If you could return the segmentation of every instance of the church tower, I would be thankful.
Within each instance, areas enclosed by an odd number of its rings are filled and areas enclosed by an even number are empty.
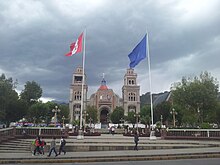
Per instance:
[[[83,72],[83,68],[81,67],[77,67],[76,71],[73,74],[72,82],[70,88],[70,98],[69,102],[70,116],[70,123],[71,123],[75,120],[79,120],[80,118],[81,103],[82,89]],[[84,92],[83,111],[86,107],[86,101],[87,97],[88,87],[86,84],[86,76],[84,75],[85,82],[84,85],[83,90],[84,90],[83,94]]]
[[[132,111],[136,113],[136,114],[140,112],[140,86],[137,85],[137,75],[138,74],[134,73],[134,69],[127,69],[127,72],[124,77],[124,84],[122,88],[123,105],[124,111],[124,115],[127,116],[128,114],[128,112],[132,112]]]

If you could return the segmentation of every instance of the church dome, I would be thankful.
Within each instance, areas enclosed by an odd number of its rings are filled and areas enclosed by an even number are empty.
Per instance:
[[[100,85],[99,90],[108,90],[108,87],[106,86],[106,82],[104,78],[103,79],[101,82],[101,87]]]

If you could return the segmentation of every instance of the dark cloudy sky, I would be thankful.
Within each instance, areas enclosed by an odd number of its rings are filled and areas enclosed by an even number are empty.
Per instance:
[[[4,73],[8,77],[19,80],[17,90],[21,91],[24,87],[25,82],[33,80],[40,84],[43,89],[43,99],[54,99],[68,102],[69,96],[69,90],[73,73],[77,66],[82,65],[82,54],[77,54],[71,57],[66,57],[63,55],[69,51],[69,44],[77,39],[80,34],[85,28],[87,29],[86,42],[86,56],[85,71],[87,75],[87,83],[89,87],[89,94],[96,92],[100,84],[104,72],[108,87],[114,90],[120,97],[123,84],[123,77],[129,64],[128,55],[145,34],[147,29],[149,33],[149,39],[151,62],[152,86],[152,92],[163,92],[170,89],[172,83],[180,81],[183,76],[191,76],[198,75],[203,71],[207,71],[220,81],[220,1],[218,0],[79,0],[0,0],[0,74]],[[141,87],[141,94],[149,92],[149,80],[147,60],[145,58],[140,64],[135,67],[135,71],[138,75],[138,83]]]

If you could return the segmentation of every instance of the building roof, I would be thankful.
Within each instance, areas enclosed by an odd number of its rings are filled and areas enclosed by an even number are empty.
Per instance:
[[[155,106],[162,103],[163,102],[168,101],[170,96],[170,92],[166,92],[161,94],[153,101],[153,105]]]
[[[108,87],[106,85],[106,80],[103,78],[101,82],[101,87],[100,85],[99,90],[108,90]]]

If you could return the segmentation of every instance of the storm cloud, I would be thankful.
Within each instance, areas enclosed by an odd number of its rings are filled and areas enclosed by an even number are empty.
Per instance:
[[[70,43],[75,41],[82,32],[86,29],[86,57],[85,70],[87,77],[87,83],[89,87],[89,96],[97,90],[102,79],[102,73],[105,73],[105,78],[107,82],[107,86],[112,89],[120,96],[123,83],[123,78],[129,65],[128,55],[136,45],[148,31],[149,37],[149,45],[151,65],[152,87],[152,92],[161,92],[170,90],[171,84],[178,81],[184,76],[198,75],[203,71],[209,71],[215,78],[220,79],[220,45],[220,1],[216,0],[168,0],[164,1],[160,0],[141,0],[137,1],[119,0],[111,0],[107,1],[99,0],[83,0],[79,1],[67,0],[63,1],[55,0],[31,0],[27,1],[23,0],[8,0],[0,2],[0,74],[5,73],[7,77],[11,77],[18,80],[18,85],[17,90],[21,91],[24,87],[25,82],[33,80],[40,84],[43,89],[43,98],[52,99],[68,102],[69,96],[69,90],[72,79],[72,75],[77,66],[82,66],[82,54],[77,54],[71,57],[65,57],[64,54],[68,52]],[[149,85],[148,64],[146,59],[135,67],[135,71],[138,75],[138,83],[141,87],[141,94],[149,92]]]

